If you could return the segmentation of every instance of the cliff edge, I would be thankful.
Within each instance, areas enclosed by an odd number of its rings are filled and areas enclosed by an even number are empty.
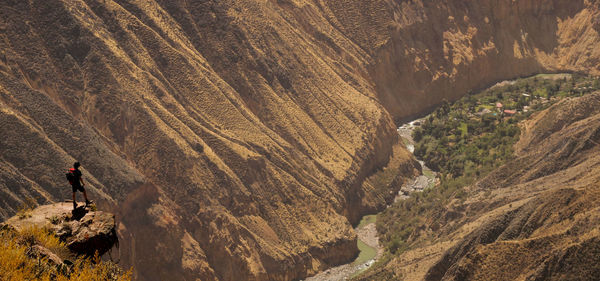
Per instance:
[[[14,229],[19,232],[32,228],[45,229],[60,239],[74,255],[80,255],[93,256],[97,253],[101,256],[118,243],[116,232],[115,216],[109,213],[100,211],[93,211],[82,206],[74,210],[72,203],[56,203],[49,205],[43,205],[31,210],[23,210],[15,216],[10,218],[2,224],[2,227]]]
[[[16,215],[0,225],[0,280],[91,280],[124,281],[131,280],[131,271],[126,273],[117,265],[111,261],[101,259],[101,255],[105,253],[117,243],[116,227],[114,215],[104,212],[94,211],[84,207],[72,210],[72,203],[59,203],[35,208],[24,207]]]

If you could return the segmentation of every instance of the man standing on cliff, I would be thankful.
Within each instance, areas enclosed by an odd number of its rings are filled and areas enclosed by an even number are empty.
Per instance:
[[[87,206],[91,203],[88,199],[86,191],[84,188],[85,184],[83,180],[81,171],[77,168],[81,167],[79,162],[75,162],[73,166],[75,168],[71,168],[67,174],[67,178],[72,186],[72,188],[73,196],[72,194],[74,210],[75,209],[77,208],[76,195],[76,193],[78,190],[83,193],[86,205]]]

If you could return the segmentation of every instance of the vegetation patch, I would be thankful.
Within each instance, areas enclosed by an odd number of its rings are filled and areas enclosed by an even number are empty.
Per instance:
[[[421,127],[415,129],[413,136],[416,143],[415,148],[415,156],[425,161],[427,166],[447,177],[456,178],[464,176],[470,179],[475,178],[487,173],[500,165],[508,158],[512,156],[512,146],[518,138],[520,133],[518,122],[528,118],[532,113],[545,109],[559,100],[566,97],[579,96],[600,89],[599,79],[578,75],[540,75],[530,78],[513,81],[503,86],[497,86],[477,94],[471,94],[451,104],[446,102],[433,113],[426,118]]]
[[[581,75],[574,74],[561,76],[549,75],[538,76],[507,82],[476,94],[470,94],[453,103],[446,102],[426,118],[422,125],[413,132],[415,143],[415,155],[424,161],[427,166],[438,173],[440,185],[426,189],[421,193],[413,193],[408,199],[397,202],[379,215],[376,223],[380,241],[386,250],[386,255],[398,255],[421,241],[437,238],[443,225],[447,230],[451,228],[452,223],[463,216],[462,203],[468,195],[464,188],[503,164],[513,156],[513,145],[518,141],[520,134],[519,122],[559,101],[564,98],[580,96],[600,89],[600,79]],[[369,270],[376,272],[378,266],[384,263],[378,263]]]

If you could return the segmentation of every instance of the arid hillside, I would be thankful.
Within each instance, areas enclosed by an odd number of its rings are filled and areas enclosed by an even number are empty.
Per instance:
[[[88,190],[101,208],[117,212],[121,264],[133,267],[136,280],[294,280],[351,259],[357,252],[352,226],[362,214],[384,208],[404,179],[415,172],[414,160],[399,145],[393,119],[402,119],[471,90],[501,79],[542,71],[568,70],[598,73],[599,2],[563,0],[445,1],[315,1],[311,0],[219,1],[6,0],[0,6],[0,216],[8,219],[28,196],[41,203],[56,202],[71,197],[63,172],[77,159],[82,163]]]
[[[516,145],[516,157],[468,189],[466,199],[454,199],[435,216],[427,218],[428,223],[419,228],[420,235],[413,237],[415,247],[391,259],[388,264],[364,276],[363,280],[448,280],[598,280],[600,276],[600,231],[600,187],[599,183],[600,157],[600,112],[596,109],[600,104],[600,92],[587,96],[565,100],[535,115],[523,125],[521,138]]]
[[[13,215],[23,199],[32,196],[40,202],[57,201],[71,197],[63,172],[77,159],[82,163],[90,192],[100,205],[118,214],[122,264],[134,267],[137,280],[241,280],[294,280],[350,259],[357,253],[356,237],[350,224],[362,213],[382,208],[393,193],[363,180],[388,163],[397,139],[392,118],[376,100],[375,90],[366,70],[368,54],[328,23],[317,5],[250,1],[3,1],[1,9],[0,101],[2,217]],[[414,172],[408,153],[398,148],[395,160],[407,176]],[[386,179],[398,188],[402,179]]]

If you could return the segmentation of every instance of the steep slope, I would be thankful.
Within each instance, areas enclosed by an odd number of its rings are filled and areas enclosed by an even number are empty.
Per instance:
[[[2,216],[10,216],[27,195],[41,202],[58,200],[70,196],[62,175],[75,159],[82,162],[90,191],[104,208],[113,208],[118,214],[124,266],[133,265],[138,279],[149,280],[183,279],[222,280],[286,280],[299,278],[352,258],[357,253],[356,238],[349,221],[355,222],[361,213],[382,208],[393,193],[363,181],[375,170],[388,164],[397,137],[392,119],[377,101],[365,67],[367,54],[333,28],[309,5],[306,11],[297,10],[299,20],[287,17],[288,4],[258,3],[251,1],[215,1],[189,3],[185,1],[6,1],[2,3],[0,90],[1,94]],[[399,158],[411,173],[408,153],[398,152]]]
[[[598,110],[585,110],[600,106],[600,92],[592,95],[566,100],[536,115],[526,123],[520,140],[517,144],[517,157],[470,188],[466,201],[456,200],[447,206],[441,217],[445,219],[443,227],[432,231],[433,224],[424,227],[423,233],[430,233],[432,240],[422,241],[422,245],[397,256],[387,265],[363,279],[378,278],[391,280],[400,276],[407,280],[593,280],[600,278],[599,258],[600,240],[600,214],[599,209],[600,189],[598,172],[600,168],[599,146],[600,116]],[[430,217],[429,222],[440,221]]]
[[[405,150],[399,148],[393,120],[419,113],[446,98],[456,98],[460,91],[483,86],[496,80],[544,70],[598,71],[598,4],[587,1],[481,1],[469,4],[454,0],[423,3],[419,1],[313,1],[295,0],[261,1],[140,1],[76,0],[27,1],[11,0],[0,3],[0,193],[0,216],[12,216],[23,199],[31,195],[41,202],[53,202],[69,196],[62,173],[76,159],[82,162],[88,187],[101,206],[118,213],[122,260],[125,266],[134,265],[136,278],[146,280],[182,279],[223,280],[287,280],[299,278],[352,258],[356,253],[355,236],[350,225],[363,214],[383,208],[404,177],[414,172],[414,164]],[[391,162],[395,167],[372,175]]]

